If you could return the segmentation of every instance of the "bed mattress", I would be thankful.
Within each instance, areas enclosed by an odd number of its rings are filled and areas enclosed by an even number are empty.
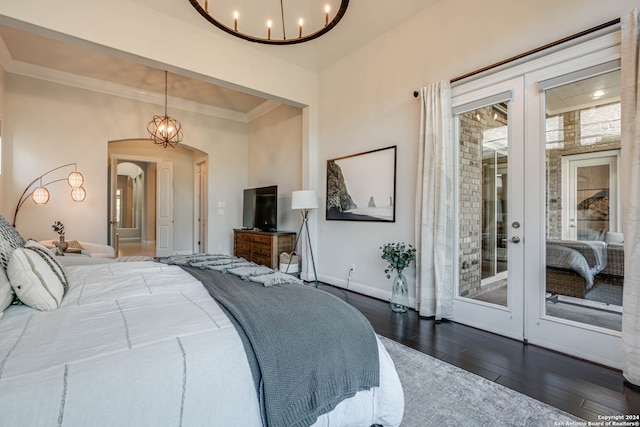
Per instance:
[[[179,267],[151,262],[115,262],[68,267],[70,286],[59,308],[49,312],[41,312],[25,306],[15,305],[8,308],[0,320],[0,410],[3,426],[59,426],[201,426],[262,426],[258,401],[242,342],[230,320],[199,282]],[[379,340],[380,386],[359,392],[316,420],[315,426],[374,425],[396,426],[401,423],[404,401],[401,387],[391,359]]]

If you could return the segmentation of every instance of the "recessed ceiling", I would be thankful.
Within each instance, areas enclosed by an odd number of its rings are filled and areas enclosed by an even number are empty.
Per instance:
[[[164,72],[133,61],[110,55],[84,47],[63,42],[6,26],[0,25],[0,35],[14,61],[121,85],[146,92],[164,94]],[[207,105],[240,113],[247,113],[262,104],[266,99],[202,81],[171,73],[168,77],[168,94],[172,96]]]
[[[552,116],[562,113],[620,101],[621,87],[620,70],[599,75],[553,88],[546,91],[546,112],[548,116]]]
[[[8,70],[17,69],[22,70],[26,67],[36,67],[122,86],[144,93],[164,94],[164,70],[152,67],[118,52],[111,53],[104,49],[97,50],[86,45],[64,42],[5,25],[0,25],[0,43],[4,42],[11,57]],[[413,18],[418,12],[442,0],[403,0],[401,7],[396,3],[379,0],[352,1],[342,21],[332,30],[318,39],[298,45],[276,46],[260,45],[256,48],[263,49],[270,54],[296,66],[318,71],[336,61],[395,27],[405,20]],[[170,96],[240,114],[249,114],[269,100],[265,98],[202,80],[169,72],[168,80],[168,92]],[[187,0],[174,0],[184,2],[184,8],[176,9],[174,3],[165,3],[152,0],[136,0],[141,4],[145,4],[161,12],[166,8],[175,18],[208,25]],[[226,36],[235,40],[233,36]]]

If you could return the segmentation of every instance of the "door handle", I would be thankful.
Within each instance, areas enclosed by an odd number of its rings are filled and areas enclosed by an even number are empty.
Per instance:
[[[521,240],[520,237],[516,236],[513,236],[511,239],[503,238],[502,241],[503,244],[506,244],[510,242],[515,243],[520,243]]]

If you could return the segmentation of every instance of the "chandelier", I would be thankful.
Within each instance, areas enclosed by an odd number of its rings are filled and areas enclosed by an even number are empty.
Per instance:
[[[280,0],[278,8],[277,2],[269,2],[262,0],[189,0],[193,7],[206,19],[215,26],[232,35],[253,42],[268,44],[294,44],[312,40],[326,33],[338,24],[344,15],[350,0],[298,0],[288,3],[285,11],[285,0]]]
[[[148,123],[147,128],[148,134],[155,144],[161,145],[165,148],[168,146],[174,147],[183,140],[183,134],[181,128],[181,124],[175,119],[167,115],[167,71],[165,71],[165,107],[164,116],[154,115],[152,120]]]

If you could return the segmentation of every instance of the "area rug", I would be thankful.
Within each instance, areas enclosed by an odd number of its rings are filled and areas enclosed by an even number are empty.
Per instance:
[[[545,427],[575,425],[580,419],[532,398],[410,348],[384,337],[380,338],[393,360],[403,387],[405,400],[405,410],[402,427],[459,426],[471,427],[478,426],[518,426]]]

